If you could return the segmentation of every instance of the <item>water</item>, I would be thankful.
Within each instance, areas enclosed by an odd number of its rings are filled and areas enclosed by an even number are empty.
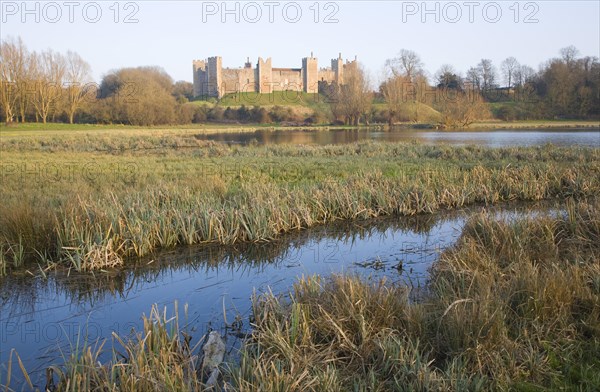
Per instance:
[[[586,129],[532,129],[510,130],[462,131],[431,131],[398,129],[390,131],[363,129],[339,129],[324,131],[290,129],[270,130],[258,130],[254,132],[202,134],[195,136],[199,139],[217,141],[232,144],[246,144],[255,143],[268,145],[273,144],[291,144],[314,145],[346,144],[360,141],[371,140],[393,142],[407,142],[416,141],[424,144],[473,145],[492,147],[531,146],[541,146],[549,143],[559,146],[573,146],[600,147],[600,128],[588,128]]]
[[[408,284],[416,295],[427,282],[428,269],[441,252],[456,241],[467,218],[484,207],[468,209],[425,216],[376,219],[367,222],[339,223],[287,235],[274,243],[241,245],[236,247],[194,246],[161,252],[139,261],[130,269],[87,275],[68,274],[64,271],[50,274],[47,278],[37,276],[7,277],[0,286],[0,376],[4,372],[11,349],[17,349],[25,365],[39,385],[44,385],[44,369],[51,363],[61,363],[80,333],[87,335],[88,341],[110,337],[113,331],[125,336],[134,328],[141,329],[141,315],[150,311],[152,303],[172,310],[176,300],[182,314],[183,304],[188,304],[187,322],[196,343],[210,327],[223,331],[224,310],[229,323],[240,316],[247,330],[251,295],[271,290],[275,293],[286,293],[298,277],[312,274],[351,273]],[[494,209],[495,213],[509,217],[529,215],[548,208],[521,205]],[[240,346],[236,337],[228,336],[228,346]],[[17,375],[13,365],[13,378]]]

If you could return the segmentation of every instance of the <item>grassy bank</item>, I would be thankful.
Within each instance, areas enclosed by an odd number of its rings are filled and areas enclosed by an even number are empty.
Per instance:
[[[37,267],[60,263],[82,271],[121,266],[127,257],[145,255],[157,248],[173,247],[180,244],[211,243],[229,244],[242,241],[268,241],[285,232],[342,219],[363,219],[384,215],[410,215],[460,207],[475,203],[592,196],[600,190],[600,149],[542,147],[497,149],[399,144],[363,143],[340,146],[303,147],[287,146],[229,146],[196,140],[192,135],[177,137],[165,135],[71,137],[67,135],[44,140],[33,138],[2,139],[2,181],[0,215],[1,270],[5,273],[26,265]]]
[[[457,244],[444,252],[433,269],[428,293],[417,303],[408,301],[408,288],[383,281],[363,280],[354,276],[308,277],[299,279],[287,296],[268,294],[253,299],[254,330],[243,347],[238,361],[222,368],[227,390],[254,391],[512,390],[525,391],[563,390],[599,390],[600,383],[600,205],[598,201],[577,204],[571,200],[561,216],[540,216],[511,221],[499,221],[486,214],[475,215],[467,224]],[[103,390],[118,391],[151,390],[202,390],[201,342],[191,341],[179,326],[179,319],[153,309],[144,322],[144,328],[130,341],[113,336],[117,349],[111,362],[100,365],[97,360],[103,346],[86,347],[72,354],[64,366],[53,367],[59,390]]]

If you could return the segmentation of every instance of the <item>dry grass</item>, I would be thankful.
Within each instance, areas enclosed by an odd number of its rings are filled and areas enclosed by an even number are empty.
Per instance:
[[[103,364],[101,360],[106,341],[93,343],[78,340],[71,348],[71,354],[66,358],[64,366],[52,366],[48,368],[46,389],[58,391],[198,391],[205,390],[202,382],[201,365],[202,359],[199,355],[199,343],[192,345],[190,336],[186,334],[180,324],[178,309],[175,303],[174,316],[168,316],[166,309],[161,312],[155,305],[148,316],[143,315],[143,330],[131,338],[121,337],[113,333],[112,352],[112,359]],[[28,379],[27,373],[18,360],[24,375]],[[10,375],[11,362],[8,366]],[[10,385],[10,377],[6,384]]]
[[[600,384],[600,203],[570,207],[564,217],[545,217],[509,222],[497,221],[486,215],[476,217],[468,223],[458,244],[442,255],[433,272],[429,295],[420,303],[408,303],[405,288],[350,277],[334,276],[330,278],[313,277],[301,278],[287,300],[269,294],[255,300],[255,337],[247,344],[240,366],[233,373],[233,379],[240,390],[486,390],[494,389],[535,390],[599,390]]]
[[[468,222],[458,243],[443,254],[433,270],[428,293],[417,303],[409,301],[407,287],[353,276],[308,277],[300,278],[287,296],[268,294],[253,299],[254,330],[241,351],[239,361],[231,365],[220,385],[223,389],[245,391],[341,391],[518,390],[522,391],[555,390],[593,391],[600,388],[600,200],[587,204],[570,201],[561,216],[540,216],[510,221],[497,220],[485,214],[476,216]],[[76,346],[63,367],[51,367],[59,377],[58,390],[147,391],[203,391],[198,343],[193,345],[180,325],[176,308],[172,318],[154,308],[144,320],[144,329],[129,340],[114,335],[113,359],[103,364],[98,363],[104,344]]]

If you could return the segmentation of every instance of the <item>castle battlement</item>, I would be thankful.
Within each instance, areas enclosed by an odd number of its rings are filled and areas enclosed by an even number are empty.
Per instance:
[[[344,73],[347,68],[355,65],[357,60],[343,62],[341,52],[337,59],[332,59],[330,68],[318,68],[318,59],[311,53],[310,57],[302,58],[302,68],[276,68],[272,66],[272,59],[259,57],[254,68],[248,58],[243,68],[222,68],[222,58],[218,56],[210,57],[205,60],[193,60],[193,80],[195,97],[213,97],[220,98],[226,94],[240,92],[271,93],[275,91],[301,91],[309,93],[318,93],[320,86],[334,84],[343,85]]]

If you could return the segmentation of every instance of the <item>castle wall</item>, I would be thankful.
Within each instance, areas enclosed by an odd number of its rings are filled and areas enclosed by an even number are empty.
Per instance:
[[[272,80],[274,84],[274,91],[284,91],[288,90],[297,91],[302,91],[303,87],[302,69],[280,68],[272,68]]]
[[[240,91],[247,92],[256,92],[256,73],[255,69],[249,68],[244,68],[239,70],[238,74],[239,80],[238,82],[240,86]]]
[[[324,69],[320,69],[318,73],[318,81],[321,82],[325,82],[329,84],[333,83],[336,81],[336,77],[335,72],[331,69],[326,68]]]
[[[239,77],[238,70],[234,69],[223,69],[222,78],[222,90],[224,95],[230,93],[238,91],[240,87],[239,82]]]
[[[357,65],[356,61],[343,63],[341,56],[331,61],[331,68],[318,69],[318,58],[312,57],[302,58],[302,68],[273,68],[271,58],[264,60],[259,57],[256,68],[252,68],[251,62],[247,61],[244,68],[222,69],[222,57],[211,57],[206,60],[193,60],[193,73],[194,97],[214,97],[221,98],[224,94],[239,92],[248,92],[271,93],[275,91],[284,91],[288,90],[315,93],[319,92],[319,85],[336,84],[344,84],[344,73]]]

